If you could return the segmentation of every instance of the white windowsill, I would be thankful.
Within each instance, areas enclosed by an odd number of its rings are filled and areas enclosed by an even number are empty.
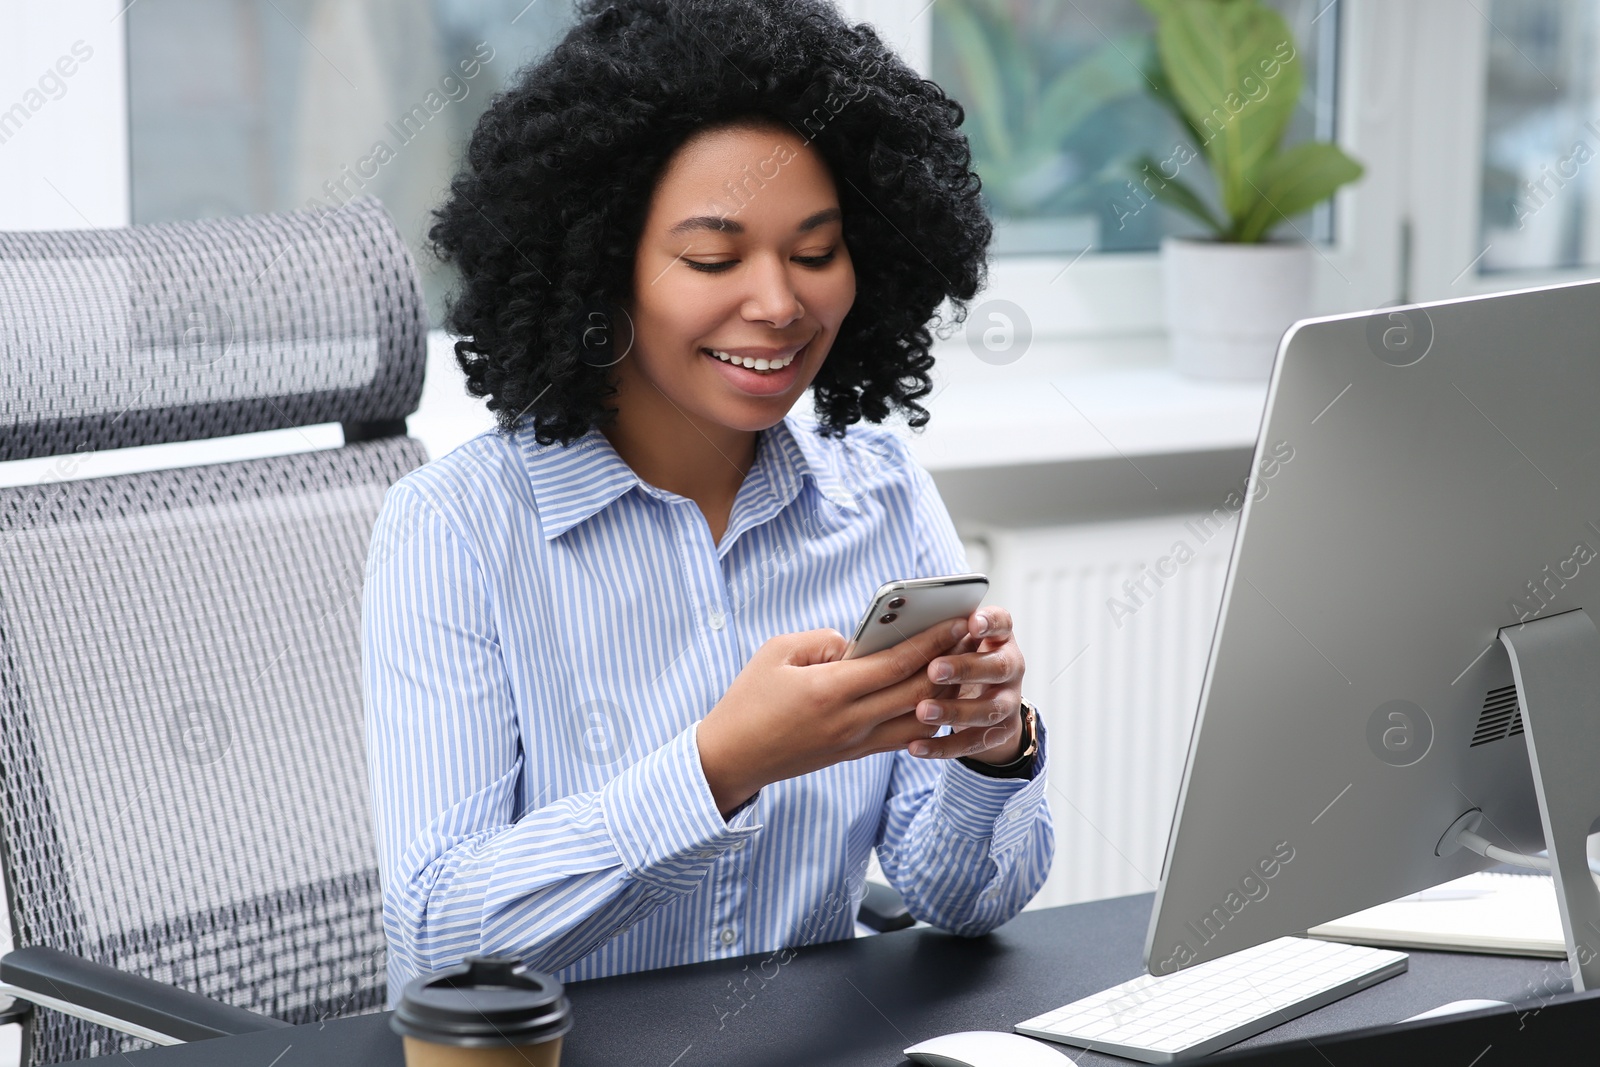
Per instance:
[[[935,392],[922,402],[932,417],[920,433],[900,426],[919,462],[932,471],[1095,460],[1121,456],[1168,455],[1253,447],[1266,395],[1266,382],[1205,381],[1181,375],[1172,368],[1163,337],[1140,336],[1035,343],[1019,361],[1001,367],[982,363],[959,341],[936,347]]]
[[[960,340],[935,347],[934,392],[922,402],[932,417],[925,429],[914,433],[897,420],[892,425],[906,437],[918,461],[931,471],[1097,460],[1119,456],[1166,455],[1252,447],[1265,399],[1265,383],[1205,382],[1181,376],[1166,361],[1165,345],[1158,336],[1034,344],[1016,363],[996,367],[977,360]],[[22,485],[337,447],[342,439],[336,424],[267,432],[205,442],[189,442],[0,464],[0,485]],[[408,418],[408,431],[423,442],[431,459],[444,455],[494,425],[482,401],[466,395],[447,335],[430,333],[427,376],[419,411]]]
[[[1162,337],[1143,337],[1035,343],[1019,361],[1001,367],[980,362],[959,338],[935,347],[934,392],[921,402],[932,418],[919,433],[895,421],[921,465],[932,471],[1249,448],[1255,443],[1265,399],[1265,383],[1208,382],[1182,376],[1172,369]],[[445,335],[436,332],[430,339],[428,381],[420,411],[409,419],[410,433],[422,439],[433,457],[442,455],[492,424],[481,401],[466,396]]]

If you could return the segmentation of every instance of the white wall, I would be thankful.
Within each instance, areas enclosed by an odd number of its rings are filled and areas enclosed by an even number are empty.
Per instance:
[[[0,0],[0,230],[104,227],[126,225],[130,218],[127,145],[123,0]]]

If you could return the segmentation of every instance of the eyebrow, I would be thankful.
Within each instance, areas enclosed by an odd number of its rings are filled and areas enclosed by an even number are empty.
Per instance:
[[[743,224],[727,216],[694,216],[681,221],[668,230],[669,235],[676,236],[699,230],[739,234],[745,233],[745,228]],[[798,225],[797,232],[807,232],[829,222],[843,218],[839,207],[831,207],[819,211],[809,216]]]

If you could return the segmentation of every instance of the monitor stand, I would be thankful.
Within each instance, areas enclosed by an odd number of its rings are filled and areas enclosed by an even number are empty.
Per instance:
[[[1583,608],[1500,629],[1499,638],[1509,653],[1521,714],[1575,991],[1600,988],[1600,892],[1588,864],[1587,837],[1600,811],[1600,632]]]

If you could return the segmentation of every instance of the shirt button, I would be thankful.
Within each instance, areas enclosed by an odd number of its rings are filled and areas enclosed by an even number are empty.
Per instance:
[[[720,630],[724,627],[726,619],[724,613],[717,609],[712,609],[708,617],[709,624],[713,630]]]
[[[733,944],[736,938],[735,931],[731,928],[724,928],[720,934],[720,940],[725,945],[729,945]]]

